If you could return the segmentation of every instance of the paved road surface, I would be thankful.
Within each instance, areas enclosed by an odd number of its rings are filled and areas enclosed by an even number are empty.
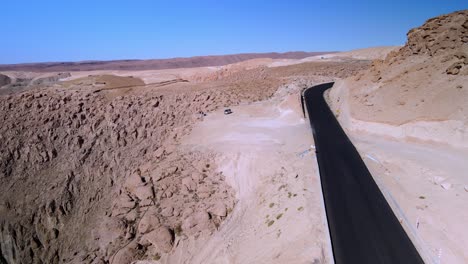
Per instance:
[[[304,93],[304,98],[315,141],[321,180],[335,263],[340,264],[348,263],[355,264],[371,264],[386,263],[391,264],[414,263],[424,263],[420,256],[379,189],[357,151],[340,126],[323,97],[323,92],[332,87],[334,83],[327,83],[307,89]]]

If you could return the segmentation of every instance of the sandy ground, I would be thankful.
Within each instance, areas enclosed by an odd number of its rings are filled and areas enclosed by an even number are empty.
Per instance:
[[[201,123],[195,127],[191,135],[186,138],[184,145],[195,150],[205,148],[218,153],[217,165],[222,169],[228,183],[236,189],[238,202],[232,214],[222,225],[216,234],[201,245],[188,245],[181,247],[173,254],[175,258],[184,256],[187,252],[198,252],[186,263],[330,263],[331,251],[325,217],[317,165],[313,151],[303,153],[313,145],[313,140],[308,123],[302,118],[298,95],[292,95],[282,102],[278,99],[232,108],[233,114],[225,115],[220,111],[211,114]]]
[[[117,70],[113,71],[105,70],[91,71],[75,72],[71,72],[71,77],[67,80],[72,80],[89,76],[90,75],[97,75],[110,74],[118,76],[131,76],[142,79],[146,84],[150,84],[179,78],[186,79],[190,79],[193,75],[197,74],[201,75],[208,74],[212,73],[221,68],[221,66],[215,66],[211,67],[188,68],[176,69],[153,70],[137,71],[133,71]]]
[[[302,59],[297,60],[287,59],[277,59],[265,64],[266,66],[271,67],[276,67],[281,66],[292,65],[309,62],[328,61],[344,61],[352,59],[365,60],[372,60],[383,59],[391,52],[400,47],[397,46],[384,46],[380,47],[376,47],[366,48],[355,50],[335,53],[316,55],[318,56],[313,56]]]

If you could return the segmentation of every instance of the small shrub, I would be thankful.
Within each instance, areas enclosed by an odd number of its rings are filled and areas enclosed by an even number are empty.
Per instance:
[[[183,230],[182,229],[181,224],[178,224],[174,229],[174,231],[175,235],[179,236],[181,235]]]

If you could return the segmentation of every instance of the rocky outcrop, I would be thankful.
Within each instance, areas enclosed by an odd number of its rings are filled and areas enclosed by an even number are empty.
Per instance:
[[[7,85],[11,83],[11,79],[7,76],[2,74],[0,74],[0,87]]]
[[[64,73],[56,73],[44,75],[40,75],[33,73],[15,73],[11,78],[7,77],[9,76],[1,77],[5,75],[0,75],[0,87],[3,87],[0,91],[0,95],[4,95],[9,94],[21,92],[31,89],[41,87],[54,85],[63,79],[71,76],[72,75],[68,72]],[[1,85],[2,81],[6,84]]]
[[[128,257],[127,244],[135,245],[134,258],[145,256],[146,250],[135,250],[143,245],[149,248],[153,246],[142,242],[142,236],[164,227],[180,236],[207,230],[214,230],[224,216],[211,216],[208,222],[179,230],[183,223],[193,212],[208,211],[216,202],[223,201],[226,208],[234,208],[233,191],[224,183],[222,174],[217,173],[212,162],[204,155],[177,150],[174,145],[200,115],[194,113],[216,108],[227,98],[211,96],[206,92],[184,94],[117,97],[110,101],[98,93],[60,91],[56,92],[48,89],[36,93],[30,92],[1,98],[0,103],[2,125],[0,129],[0,219],[1,255],[10,263],[24,263],[95,262],[100,259],[105,260],[123,254]],[[195,171],[201,176],[190,184],[190,190],[181,180],[190,177]],[[167,244],[153,245],[164,252],[155,251],[157,255],[171,250]],[[204,164],[199,166],[194,168],[192,164]]]
[[[408,31],[408,42],[400,49],[392,52],[383,60],[376,60],[368,71],[364,71],[344,83],[335,86],[334,91],[330,92],[332,105],[337,113],[342,113],[342,123],[349,124],[351,130],[365,130],[372,133],[381,134],[401,139],[430,141],[448,144],[458,147],[468,147],[466,139],[468,132],[465,125],[468,120],[468,110],[465,106],[468,99],[466,84],[468,80],[468,9],[430,19],[420,27]]]
[[[462,46],[468,44],[468,10],[464,10],[445,15],[439,16],[428,20],[420,27],[414,28],[407,33],[407,43],[399,51],[395,52],[391,58],[400,59],[404,59],[414,55],[425,55],[434,56],[443,53],[457,50]]]
[[[57,82],[62,79],[70,77],[72,75],[68,72],[62,72],[64,73],[59,73],[49,76],[37,78],[33,80],[31,80],[33,81],[29,84],[35,86],[52,84]]]

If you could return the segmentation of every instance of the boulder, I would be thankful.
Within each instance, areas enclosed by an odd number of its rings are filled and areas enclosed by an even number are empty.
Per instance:
[[[170,252],[173,246],[174,238],[174,236],[172,232],[166,227],[160,226],[160,227],[153,231],[145,235],[142,239],[142,240],[146,240],[158,249],[166,253]]]
[[[129,176],[126,179],[124,185],[130,192],[132,192],[138,187],[144,184],[141,177],[140,177],[139,173],[135,173],[137,172],[133,173]]]
[[[159,219],[153,214],[149,213],[146,213],[140,221],[139,225],[138,226],[138,232],[141,234],[145,234],[158,228],[160,225]]]
[[[225,217],[227,214],[226,206],[221,202],[217,202],[215,205],[214,204],[210,210],[210,213],[217,216]]]
[[[154,198],[152,187],[149,185],[143,185],[145,186],[140,186],[133,190],[133,194],[139,198],[137,199],[143,200],[141,201],[148,199],[150,200]]]
[[[182,229],[187,231],[191,230],[193,232],[199,231],[209,227],[211,223],[210,218],[207,212],[201,211],[200,211],[193,214],[184,220],[182,225]]]

